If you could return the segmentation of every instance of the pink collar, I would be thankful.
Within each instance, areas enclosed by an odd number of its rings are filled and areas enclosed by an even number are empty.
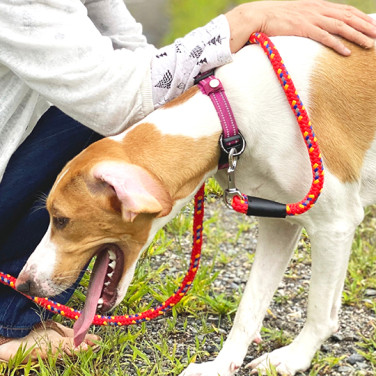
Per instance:
[[[223,152],[220,159],[219,168],[223,168],[227,167],[228,159],[228,155],[234,147],[236,151],[234,156],[238,156],[243,153],[246,144],[244,139],[238,129],[236,121],[222,84],[219,79],[214,76],[214,71],[209,71],[198,76],[195,80],[195,84],[197,84],[203,94],[208,95],[212,102],[216,110],[220,120],[223,132],[220,139],[220,145]]]

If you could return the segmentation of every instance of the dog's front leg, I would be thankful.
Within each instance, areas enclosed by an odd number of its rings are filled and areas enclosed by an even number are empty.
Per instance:
[[[290,345],[280,348],[253,361],[250,366],[256,370],[266,371],[272,363],[279,373],[285,375],[293,375],[297,372],[306,370],[310,366],[312,358],[324,341],[338,329],[338,314],[341,302],[342,291],[348,263],[355,226],[351,224],[341,223],[328,223],[323,221],[322,228],[316,230],[310,237],[312,248],[312,273],[309,296],[307,320],[301,332]]]
[[[233,327],[223,347],[218,356],[214,361],[201,364],[191,364],[180,376],[230,376],[235,374],[242,364],[249,345],[253,341],[258,341],[260,337],[259,331],[266,311],[274,293],[281,279],[301,233],[301,227],[281,220],[267,219],[260,219],[259,230],[259,236],[254,263],[242,298],[235,318]]]

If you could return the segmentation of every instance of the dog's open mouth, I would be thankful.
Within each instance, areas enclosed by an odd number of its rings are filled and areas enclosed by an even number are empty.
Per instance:
[[[103,285],[100,297],[98,301],[97,308],[101,313],[109,312],[113,307],[116,301],[117,295],[117,287],[122,275],[123,269],[124,260],[122,251],[116,246],[113,245],[109,248],[107,248],[98,255],[96,263],[104,262],[108,264],[104,279]],[[101,260],[103,258],[107,259],[108,255],[108,262]]]
[[[109,311],[115,304],[117,296],[117,288],[123,272],[124,258],[122,251],[115,245],[112,244],[102,247],[96,258],[89,284],[85,305],[79,318],[74,325],[75,339],[74,339],[76,347],[83,341],[96,313],[97,309],[102,313]]]

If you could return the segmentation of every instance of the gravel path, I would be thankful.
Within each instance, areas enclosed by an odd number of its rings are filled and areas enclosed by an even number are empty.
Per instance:
[[[340,330],[322,345],[319,357],[343,357],[335,367],[320,370],[318,375],[363,375],[370,376],[376,374],[371,364],[358,354],[358,344],[362,336],[370,338],[375,324],[375,315],[365,308],[356,308],[348,306],[344,306],[341,313],[340,322]],[[284,279],[281,283],[264,321],[264,327],[272,329],[277,329],[283,332],[283,337],[294,338],[300,331],[306,318],[306,308],[310,275],[310,268],[309,261],[300,262],[308,259],[301,239],[299,251],[295,254],[286,273],[289,277]],[[177,331],[168,339],[171,344],[178,343],[177,356],[185,354],[189,346],[194,353],[195,345],[194,339],[197,335],[208,355],[201,358],[200,361],[213,360],[218,352],[221,341],[229,332],[232,324],[228,318],[210,314],[204,319],[205,325],[215,325],[218,329],[217,333],[205,333],[205,327],[195,318],[182,314],[178,316]],[[223,250],[232,260],[223,268],[219,265],[219,275],[214,284],[215,291],[219,293],[224,292],[229,296],[239,293],[244,288],[251,265],[249,255],[254,253],[256,242],[257,226],[250,226],[250,229],[241,235],[235,245],[222,244]],[[220,221],[215,224],[217,228],[225,228],[230,237],[237,233],[240,220],[236,214],[225,208],[221,200],[206,206],[206,218],[216,212],[222,213]],[[251,345],[245,360],[245,364],[264,353],[280,346],[281,338],[275,338],[270,340],[266,340],[260,345]],[[163,320],[150,323],[149,335],[157,334],[164,324]],[[171,255],[159,256],[158,263],[171,262]],[[236,375],[245,376],[251,373],[243,367]],[[188,319],[188,326],[183,330],[183,322]],[[253,218],[248,218],[244,220],[252,225]],[[202,263],[211,261],[206,259],[204,251]],[[309,375],[312,369],[302,374]],[[190,244],[189,236],[185,243]],[[316,368],[320,365],[316,360]]]

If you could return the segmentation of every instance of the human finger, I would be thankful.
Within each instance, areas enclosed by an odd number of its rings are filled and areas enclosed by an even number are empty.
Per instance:
[[[343,14],[343,19],[342,19],[345,23],[347,19],[350,23],[354,20],[354,19],[359,18],[371,25],[376,26],[376,20],[367,14],[361,11],[357,8],[350,5],[339,4],[335,3],[331,3],[332,7],[337,10],[342,10]]]
[[[339,23],[335,25],[340,31],[343,26],[341,23],[345,24],[354,29],[370,37],[376,38],[376,25],[376,21],[370,17],[369,17],[374,23],[369,21],[363,17],[361,11],[359,15],[357,13],[358,9],[354,8],[354,12],[349,11],[347,12],[338,12],[334,11],[335,13],[328,12],[325,16]]]
[[[365,48],[370,48],[374,45],[375,41],[371,38],[363,33],[363,31],[353,27],[344,22],[340,20],[326,17],[322,17],[317,25],[322,29],[332,34],[338,35]]]
[[[334,50],[340,54],[346,56],[350,56],[351,52],[340,40],[340,39],[331,34],[327,31],[316,26],[310,26],[306,31],[307,35],[306,36]]]

